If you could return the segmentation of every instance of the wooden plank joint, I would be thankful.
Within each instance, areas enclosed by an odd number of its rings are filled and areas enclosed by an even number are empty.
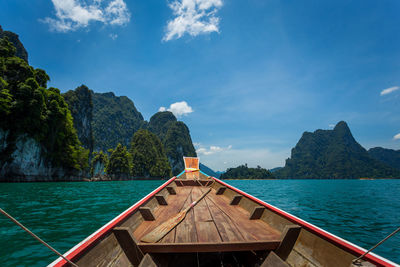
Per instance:
[[[169,194],[174,195],[176,195],[176,191],[175,191],[174,187],[170,186],[167,186],[166,188],[169,193]]]
[[[251,214],[249,219],[252,220],[260,219],[265,209],[265,207],[261,206],[257,206],[257,208],[256,206]]]
[[[155,218],[150,208],[148,207],[141,207],[139,208],[139,212],[140,212],[142,216],[145,221],[154,221],[155,219]]]
[[[164,196],[159,194],[155,195],[155,197],[159,205],[168,205],[168,204]]]
[[[282,240],[280,245],[275,252],[278,256],[284,260],[286,260],[293,248],[297,240],[301,230],[301,226],[295,225],[287,225],[282,233]]]
[[[143,257],[143,253],[142,252],[137,245],[137,243],[135,239],[130,232],[128,227],[116,227],[112,230],[117,240],[123,251],[133,266],[138,266],[140,263]]]
[[[222,195],[225,191],[227,188],[224,186],[221,187],[217,190],[216,195]]]
[[[241,200],[243,196],[241,195],[235,195],[232,200],[230,204],[231,205],[238,205]]]

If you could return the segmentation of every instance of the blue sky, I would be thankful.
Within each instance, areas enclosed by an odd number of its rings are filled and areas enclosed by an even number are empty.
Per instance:
[[[83,84],[97,92],[113,91],[117,95],[127,95],[147,120],[162,107],[173,110],[188,126],[202,162],[214,169],[221,170],[244,163],[270,168],[282,166],[303,132],[330,128],[340,120],[346,120],[359,144],[367,148],[379,146],[400,150],[400,15],[400,2],[396,0],[330,1],[202,0],[36,0],[15,0],[0,2],[0,24],[4,29],[17,32],[28,51],[31,65],[45,69],[52,79],[50,85],[66,91]]]

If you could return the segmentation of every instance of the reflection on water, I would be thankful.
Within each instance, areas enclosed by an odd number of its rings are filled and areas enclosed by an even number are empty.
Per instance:
[[[337,235],[365,248],[371,247],[400,225],[400,180],[255,180],[257,181],[245,180],[241,181],[228,181],[228,183],[250,194]],[[116,181],[114,182],[78,183],[36,183],[0,184],[0,206],[14,216],[34,232],[61,252],[65,252],[164,182],[162,181]],[[0,266],[45,266],[57,257],[46,248],[10,222],[4,217],[0,217]],[[378,254],[395,262],[400,262],[400,234],[389,240],[376,250]]]

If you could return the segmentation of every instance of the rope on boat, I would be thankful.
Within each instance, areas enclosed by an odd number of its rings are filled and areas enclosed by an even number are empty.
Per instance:
[[[359,263],[361,259],[365,256],[370,252],[380,245],[388,239],[395,234],[400,231],[400,227],[398,228],[393,232],[385,238],[378,243],[372,247],[362,255],[356,259],[352,261],[354,262],[352,263]]]
[[[18,221],[2,209],[0,207],[0,212],[3,214],[24,230],[30,234],[30,235],[36,239],[41,243],[51,250],[59,256],[61,257],[73,266],[78,267],[78,265],[77,265],[65,257],[60,253],[44,241],[32,232]]]

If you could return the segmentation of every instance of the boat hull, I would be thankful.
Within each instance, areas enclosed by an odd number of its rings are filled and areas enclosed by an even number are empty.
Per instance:
[[[361,248],[318,227],[250,195],[218,179],[199,172],[197,177],[190,173],[183,172],[178,177],[173,177],[70,250],[64,256],[81,266],[124,266],[139,265],[142,260],[158,261],[157,265],[164,266],[186,266],[171,258],[174,253],[180,259],[193,257],[202,258],[204,263],[213,258],[220,260],[217,255],[229,253],[234,257],[246,257],[261,258],[249,260],[249,266],[262,264],[272,251],[280,255],[282,261],[291,266],[350,266],[353,260],[364,253],[365,249]],[[167,218],[168,208],[173,208],[172,200],[178,201],[177,196],[184,192],[200,191],[204,188],[212,188],[212,192],[205,199],[203,205],[213,203],[224,207],[227,218],[218,219],[214,212],[210,213],[221,239],[212,242],[214,237],[207,228],[203,234],[199,229],[192,230],[187,223],[187,231],[197,231],[195,242],[191,242],[179,240],[177,229],[172,243],[166,239],[160,243],[143,243],[140,239],[144,234],[148,233],[156,222],[146,221],[143,207],[158,219],[161,215]],[[227,228],[219,220],[228,220],[230,215],[232,225],[242,232],[242,236],[248,235],[250,239],[245,238],[235,242],[232,236],[223,237],[224,232]],[[369,253],[363,258],[371,266],[399,266],[394,263],[375,254]],[[126,230],[126,238],[132,242],[127,248],[134,251],[127,252],[126,245],[122,244],[115,231],[118,227],[119,231]],[[300,229],[292,243],[286,241],[288,227]],[[240,215],[232,219],[235,211],[249,214],[248,224],[255,227],[247,227]],[[48,266],[69,266],[65,260],[59,258]],[[284,242],[288,243],[290,248],[287,252],[281,252]],[[131,260],[128,254],[137,253],[138,261]],[[262,226],[266,228],[266,232],[251,230]],[[193,216],[199,213],[201,207],[194,207]],[[160,198],[166,202],[161,206]],[[193,222],[197,225],[197,221],[192,218]],[[211,223],[210,219],[203,222]],[[151,256],[144,257],[147,253]]]

